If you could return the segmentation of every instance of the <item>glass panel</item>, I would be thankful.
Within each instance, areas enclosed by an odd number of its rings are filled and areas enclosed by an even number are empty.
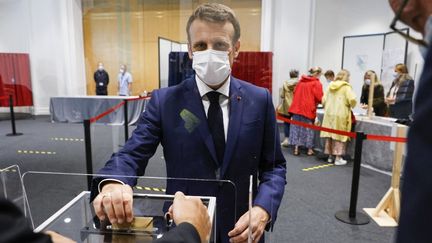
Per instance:
[[[137,185],[133,188],[134,194],[133,206],[134,210],[135,222],[145,223],[148,227],[141,228],[127,227],[127,229],[119,229],[107,222],[100,222],[95,216],[93,208],[90,202],[90,193],[87,189],[87,180],[96,177],[104,177],[104,175],[40,172],[26,172],[23,177],[24,186],[26,190],[31,211],[33,216],[37,231],[53,230],[74,240],[81,242],[123,242],[127,240],[133,242],[148,242],[159,237],[173,226],[166,221],[165,213],[171,204],[175,190],[181,188],[187,195],[200,197],[207,208],[215,230],[216,220],[220,218],[234,223],[236,219],[236,187],[231,181],[203,180],[179,178],[145,177],[130,177],[114,176],[118,179],[132,179],[137,180]],[[231,212],[218,215],[217,202],[221,200],[222,194],[225,200],[233,208],[223,208],[224,212]],[[199,194],[205,187],[206,195]],[[212,234],[213,242],[217,234]]]

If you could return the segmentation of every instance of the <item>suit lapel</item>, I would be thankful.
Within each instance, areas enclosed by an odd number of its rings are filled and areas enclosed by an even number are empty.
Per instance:
[[[242,92],[240,83],[235,78],[231,76],[230,92],[229,105],[229,121],[227,138],[225,150],[224,158],[221,170],[221,179],[226,171],[235,149],[240,127],[243,109],[244,100],[242,100],[243,93]]]
[[[186,109],[190,110],[190,112],[197,116],[197,118],[201,121],[197,128],[199,131],[199,133],[211,155],[212,158],[215,165],[218,166],[216,153],[215,148],[210,131],[209,130],[206,116],[204,110],[202,102],[196,83],[194,78],[186,81],[186,92],[184,92],[184,100],[186,100]]]

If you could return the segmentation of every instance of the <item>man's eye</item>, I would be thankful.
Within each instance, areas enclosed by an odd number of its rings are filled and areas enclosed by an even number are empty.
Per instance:
[[[217,43],[214,45],[214,49],[216,50],[223,51],[227,51],[229,49],[229,45],[225,43]]]
[[[199,51],[206,50],[207,49],[206,44],[202,43],[194,45],[194,49],[195,51]]]

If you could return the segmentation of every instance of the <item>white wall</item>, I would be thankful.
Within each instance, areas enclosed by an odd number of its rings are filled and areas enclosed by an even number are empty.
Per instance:
[[[316,4],[315,32],[314,39],[314,49],[312,65],[322,66],[324,70],[331,69],[337,72],[341,68],[343,36],[383,33],[391,31],[389,26],[394,16],[394,14],[389,5],[387,0],[369,0],[357,1],[335,0],[318,0]],[[423,66],[423,61],[418,51],[417,46],[410,44],[408,50],[408,58],[407,62],[410,72],[414,76],[416,64],[417,70],[415,79],[418,81],[421,67]],[[399,28],[405,28],[405,25],[400,25]]]
[[[30,59],[34,107],[35,114],[49,114],[49,100],[51,96],[68,95],[85,95],[86,91],[82,23],[81,0],[60,1],[56,0],[2,0],[0,4],[0,33],[10,33],[0,37],[0,52],[20,52],[29,53]]]
[[[279,97],[278,93],[279,89],[282,85],[284,80],[289,79],[289,71],[292,69],[298,69],[301,73],[305,73],[310,64],[311,55],[313,50],[313,30],[314,8],[315,0],[262,0],[262,22],[261,51],[271,51],[274,53],[273,60],[273,101],[276,107],[279,101]]]

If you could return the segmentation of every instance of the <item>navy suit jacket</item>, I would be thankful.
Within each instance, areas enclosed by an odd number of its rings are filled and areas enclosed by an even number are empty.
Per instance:
[[[229,124],[224,159],[218,171],[216,154],[200,95],[194,78],[187,79],[178,85],[154,91],[150,100],[131,137],[120,151],[114,155],[98,173],[114,175],[143,175],[149,159],[153,156],[160,142],[162,146],[166,163],[167,177],[230,180],[235,184],[235,191],[227,183],[212,183],[171,180],[167,181],[167,194],[173,194],[177,191],[181,191],[187,195],[204,195],[217,197],[217,223],[219,235],[224,243],[228,241],[227,233],[234,228],[235,221],[248,210],[248,198],[249,176],[254,175],[253,191],[254,199],[253,204],[261,206],[269,213],[273,223],[276,219],[277,211],[280,205],[284,192],[286,169],[286,164],[280,148],[279,139],[279,133],[276,125],[275,112],[272,102],[272,98],[268,90],[231,77],[229,104]],[[113,177],[134,187],[136,180],[132,178]],[[93,194],[96,194],[96,185],[101,178],[96,178]]]
[[[432,48],[429,48],[422,75],[418,87],[418,91],[415,99],[414,108],[413,122],[409,130],[408,139],[408,149],[403,176],[402,198],[400,219],[397,238],[397,242],[401,243],[410,242],[432,242],[431,227],[432,223],[429,221],[432,217],[432,175],[431,177],[432,165],[431,153],[432,147],[432,85]]]

